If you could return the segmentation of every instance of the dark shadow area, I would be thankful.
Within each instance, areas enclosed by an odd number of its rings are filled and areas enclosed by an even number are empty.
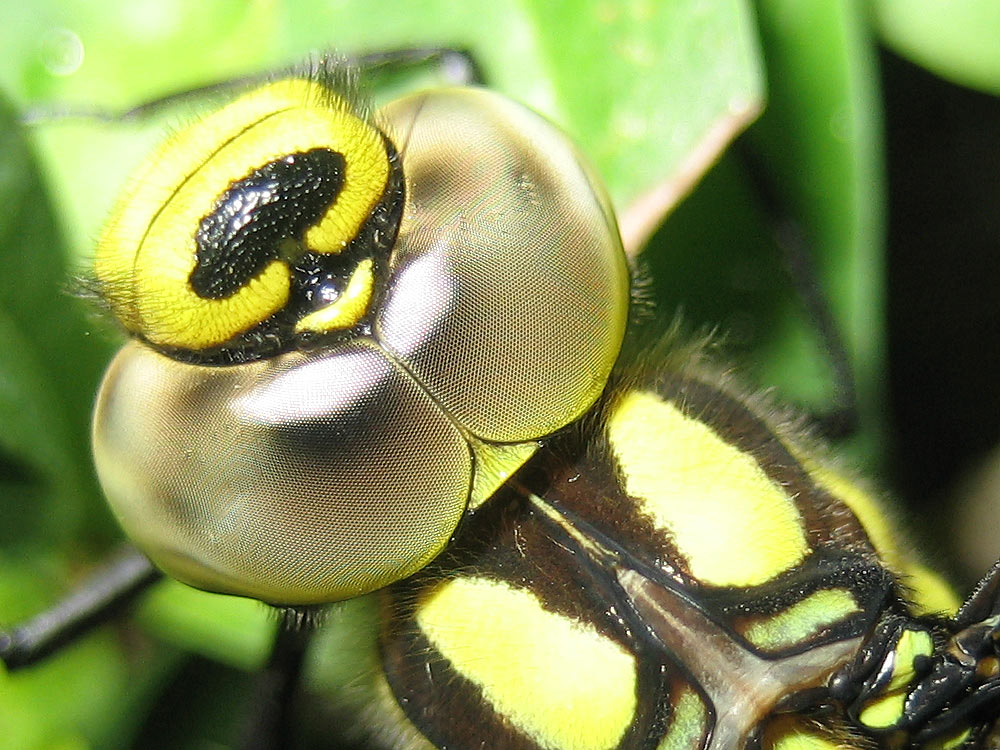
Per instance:
[[[895,431],[894,486],[927,517],[941,519],[941,500],[958,478],[1000,440],[1000,99],[953,85],[888,52],[882,52],[882,64],[886,122],[889,195],[888,245],[889,323],[891,416]]]

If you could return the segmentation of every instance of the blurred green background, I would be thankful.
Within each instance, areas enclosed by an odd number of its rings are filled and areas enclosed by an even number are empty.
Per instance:
[[[347,54],[397,47],[444,44],[473,52],[489,85],[536,108],[570,131],[607,181],[627,237],[638,237],[668,216],[640,256],[663,322],[680,309],[692,329],[718,327],[729,355],[751,383],[775,388],[779,398],[820,412],[832,397],[828,359],[788,281],[747,166],[747,154],[778,187],[779,199],[811,239],[819,274],[858,375],[862,432],[841,449],[895,492],[904,515],[940,567],[966,575],[948,533],[959,494],[1000,495],[969,478],[999,440],[1000,179],[1000,5],[989,0],[700,2],[696,0],[609,0],[421,2],[133,0],[127,3],[39,0],[0,9],[0,346],[0,620],[8,624],[40,610],[87,574],[119,537],[92,477],[87,421],[96,382],[118,342],[114,329],[67,292],[71,276],[82,267],[122,181],[164,130],[190,120],[198,101],[128,124],[68,115],[116,112],[185,89],[294,62],[307,53],[331,49]],[[134,619],[98,632],[36,669],[0,678],[0,748],[224,747],[233,734],[251,670],[262,662],[273,623],[258,604],[164,584],[140,607]],[[377,102],[404,87],[440,84],[439,73],[428,70],[372,87]],[[330,658],[315,668],[314,683],[324,684],[365,665],[345,646],[347,668]],[[363,603],[339,620],[344,644],[362,643],[367,613]],[[989,538],[974,567],[1000,553]],[[736,152],[725,148],[748,125]]]

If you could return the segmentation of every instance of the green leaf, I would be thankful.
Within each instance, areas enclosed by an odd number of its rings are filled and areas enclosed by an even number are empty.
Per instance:
[[[22,35],[3,48],[24,50],[0,62],[0,79],[23,107],[57,103],[71,109],[119,111],[156,97],[243,74],[273,69],[299,60],[308,52],[333,49],[346,54],[402,47],[447,45],[474,52],[490,86],[534,107],[564,127],[599,168],[619,210],[646,196],[642,231],[636,230],[635,245],[718,154],[728,140],[759,110],[762,93],[761,73],[749,11],[742,0],[705,5],[691,0],[680,2],[516,1],[456,3],[434,0],[404,6],[384,0],[368,3],[198,3],[187,0],[129,4],[122,13],[82,2],[50,2],[22,12],[34,14]],[[63,124],[38,130],[46,173],[59,194],[75,252],[83,252],[96,234],[125,175],[149,148],[151,129],[113,128]],[[64,59],[45,42],[55,36],[66,46],[82,49],[79,67],[57,66],[51,58]],[[647,195],[668,186],[666,197]]]
[[[993,0],[876,0],[873,5],[877,28],[884,42],[899,54],[943,77],[956,83],[1000,95],[1000,4]]]
[[[263,667],[278,621],[273,611],[257,601],[239,597],[218,595],[200,591],[174,581],[166,581],[151,592],[143,603],[139,620],[154,634],[179,646],[248,671],[258,670]]]
[[[63,244],[55,227],[51,205],[38,177],[38,166],[9,107],[0,101],[0,189],[6,206],[0,217],[0,257],[7,272],[0,276],[0,342],[6,355],[0,367],[0,450],[5,454],[13,483],[6,494],[12,499],[45,490],[61,502],[54,504],[55,514],[47,518],[39,514],[39,506],[23,507],[41,529],[65,540],[72,536],[83,512],[91,515],[83,523],[108,525],[108,517],[90,475],[89,424],[90,403],[110,349],[91,334],[83,304],[66,293],[69,283]],[[9,542],[23,541],[28,519],[21,514],[6,528]]]
[[[177,662],[177,653],[155,646],[133,628],[128,628],[126,641],[105,627],[62,649],[58,655],[28,669],[7,673],[0,665],[0,750],[41,750],[125,747]],[[44,549],[37,549],[32,557],[13,556],[0,549],[0,625],[28,618],[53,603],[60,594],[59,583],[66,581],[67,571],[62,561],[53,561]]]
[[[759,3],[762,39],[766,47],[771,103],[749,135],[809,240],[820,283],[830,301],[835,321],[844,339],[858,386],[865,444],[858,449],[869,454],[876,434],[883,429],[885,364],[884,187],[881,108],[874,52],[865,18],[856,4],[829,0],[805,4],[787,0],[763,0]],[[788,314],[784,320],[807,323],[764,350],[763,382],[780,382],[795,401],[819,405],[816,393],[828,397],[830,374],[814,332],[801,315]],[[824,368],[817,374],[815,369],[817,361]],[[812,370],[813,378],[802,376]]]
[[[881,122],[873,56],[862,14],[851,4],[832,0],[810,3],[764,0],[756,5],[770,93],[763,116],[749,130],[740,154],[727,154],[661,228],[645,256],[652,269],[655,296],[664,310],[682,309],[689,324],[718,327],[729,351],[749,369],[751,382],[777,386],[780,399],[821,413],[832,401],[832,375],[826,351],[795,292],[755,187],[757,169],[776,187],[786,217],[801,225],[810,244],[809,250],[859,379],[864,422],[863,440],[857,449],[871,463],[878,463],[879,452],[871,447],[880,423],[884,358]]]

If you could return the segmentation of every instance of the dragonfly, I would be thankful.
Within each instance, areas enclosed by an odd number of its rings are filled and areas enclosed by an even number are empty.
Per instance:
[[[699,345],[674,334],[652,340],[628,307],[628,273],[612,211],[592,171],[559,132],[521,106],[478,90],[433,91],[394,102],[375,119],[366,114],[335,64],[324,63],[253,89],[164,145],[120,204],[99,245],[95,283],[132,337],[109,368],[95,414],[95,454],[103,486],[123,526],[159,567],[186,583],[294,610],[379,590],[382,672],[369,688],[366,713],[388,723],[368,731],[430,746],[577,747],[727,747],[794,742],[841,744],[863,736],[878,742],[980,742],[992,718],[994,685],[986,673],[993,634],[993,573],[951,620],[932,617],[937,581],[896,542],[868,489],[838,468],[781,410],[732,383]],[[266,124],[284,115],[342,139],[334,149],[308,141],[309,126],[274,128],[305,140],[272,145]],[[517,288],[535,290],[540,312],[519,315],[529,333],[511,336],[509,300]],[[186,221],[199,248],[193,268],[165,245]],[[507,406],[484,419],[460,392],[482,377],[473,389]],[[302,390],[310,382],[329,382],[333,360],[348,362],[336,389]],[[225,154],[259,147],[252,169]],[[348,167],[356,157],[380,176],[355,178]],[[496,356],[458,369],[438,359]],[[267,285],[280,271],[291,278],[288,292]],[[446,171],[442,164],[468,164],[469,144],[479,167]],[[467,706],[475,721],[455,722],[455,706]],[[566,335],[581,318],[590,327],[571,342]],[[435,409],[446,417],[437,433],[427,426]],[[483,269],[483,246],[503,270]],[[512,238],[514,261],[495,252]],[[435,337],[460,348],[434,352]],[[514,362],[509,341],[528,344]],[[360,205],[354,220],[333,210]],[[408,410],[422,419],[393,425]],[[384,503],[393,496],[406,500],[405,510]],[[469,321],[503,320],[500,330]],[[268,541],[247,555],[248,539]],[[487,305],[460,313],[465,300]],[[329,503],[331,518],[311,515]],[[352,188],[370,193],[355,205]],[[171,273],[186,280],[171,290]]]

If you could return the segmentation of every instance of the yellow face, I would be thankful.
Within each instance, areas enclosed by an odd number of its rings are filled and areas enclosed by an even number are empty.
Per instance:
[[[376,114],[366,114],[323,70],[311,78],[295,75],[255,89],[169,140],[134,178],[98,245],[97,272],[101,292],[134,339],[117,356],[105,376],[94,415],[94,452],[103,488],[127,533],[166,572],[198,587],[285,604],[321,603],[349,598],[387,585],[426,565],[447,543],[467,508],[478,506],[549,435],[585,413],[601,393],[621,345],[628,308],[628,270],[608,201],[569,140],[541,117],[497,95],[473,89],[438,90],[395,101]]]
[[[371,256],[372,247],[354,248],[368,238],[363,231],[381,201],[397,225],[402,190],[398,177],[389,185],[396,154],[384,137],[332,91],[314,80],[291,78],[256,89],[165,143],[134,178],[136,187],[121,199],[98,247],[96,270],[103,295],[126,328],[159,348],[200,352],[223,349],[289,307],[293,294],[294,266],[307,256],[359,255],[348,264],[349,271],[358,275],[348,310],[343,303],[331,310],[344,291],[323,286],[295,292],[314,294],[313,313],[296,316],[297,330],[321,332],[350,329],[360,321],[371,301]]]

